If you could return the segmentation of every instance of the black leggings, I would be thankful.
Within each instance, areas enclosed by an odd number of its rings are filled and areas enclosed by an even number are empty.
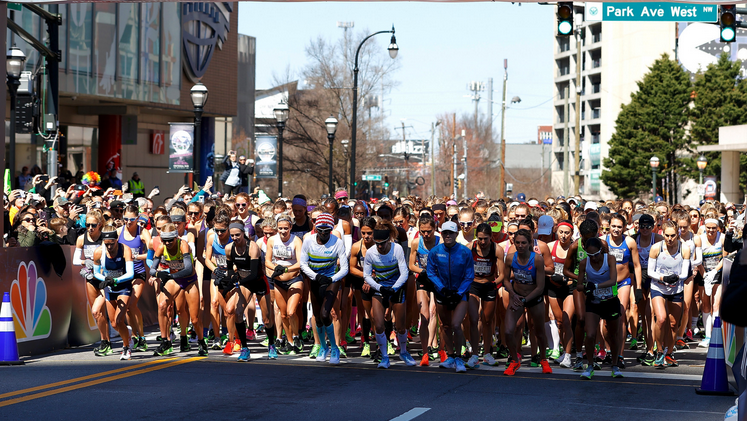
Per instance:
[[[331,315],[331,311],[336,299],[336,294],[339,287],[339,283],[321,284],[315,280],[311,280],[310,285],[311,301],[314,314],[316,317],[317,326],[329,326],[332,322]]]

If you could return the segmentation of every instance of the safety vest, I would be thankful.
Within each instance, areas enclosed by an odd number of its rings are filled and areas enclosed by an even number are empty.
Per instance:
[[[128,182],[130,194],[131,193],[134,195],[144,195],[144,186],[142,181],[136,181],[131,179]]]

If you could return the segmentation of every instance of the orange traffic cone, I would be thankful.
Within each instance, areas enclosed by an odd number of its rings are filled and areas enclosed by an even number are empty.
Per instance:
[[[0,365],[22,365],[25,363],[20,360],[18,351],[13,319],[11,312],[11,306],[9,293],[4,292],[2,304],[0,307]]]
[[[700,388],[696,388],[696,393],[703,395],[718,395],[729,396],[734,394],[728,385],[722,334],[722,325],[720,317],[716,316],[714,322],[709,348]]]

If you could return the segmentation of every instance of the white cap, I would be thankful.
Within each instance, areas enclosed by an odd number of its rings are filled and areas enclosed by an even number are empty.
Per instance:
[[[441,227],[441,231],[448,231],[457,232],[459,231],[457,225],[457,224],[452,221],[446,221]]]
[[[598,208],[598,204],[596,202],[592,201],[587,201],[584,207],[584,211],[590,210],[594,210],[595,212]]]
[[[539,217],[538,224],[538,228],[537,235],[551,235],[554,224],[554,221],[552,217],[548,215],[543,215]]]
[[[540,203],[536,200],[532,199],[533,200],[529,200],[527,203],[529,206],[534,207],[538,205]]]

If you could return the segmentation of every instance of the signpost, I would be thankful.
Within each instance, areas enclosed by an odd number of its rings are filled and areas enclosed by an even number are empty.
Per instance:
[[[362,179],[364,180],[362,181],[380,181],[382,180],[382,176],[379,174],[364,174]]]
[[[585,11],[585,20],[589,22],[610,21],[639,21],[662,22],[718,22],[718,4],[697,4],[662,2],[637,2],[633,3],[613,2],[586,2]]]

